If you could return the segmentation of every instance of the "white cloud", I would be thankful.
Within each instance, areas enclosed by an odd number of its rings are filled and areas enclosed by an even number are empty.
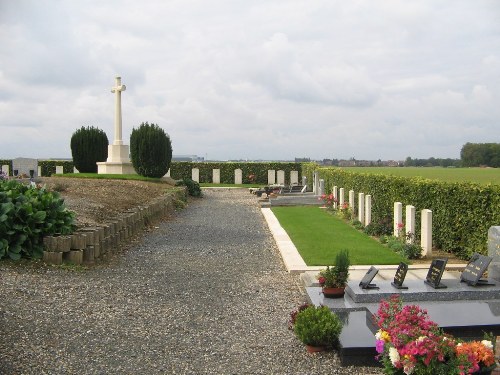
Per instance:
[[[222,159],[249,158],[289,159],[296,156],[381,159],[403,159],[407,157],[457,157],[464,142],[499,142],[500,63],[500,10],[495,1],[481,0],[474,2],[459,0],[407,2],[400,0],[380,1],[241,1],[219,0],[208,3],[200,0],[75,2],[19,0],[0,3],[0,112],[0,131],[5,140],[0,157],[70,157],[69,138],[78,127],[89,125],[99,126],[113,138],[113,97],[110,92],[115,75],[121,75],[127,88],[123,96],[124,139],[143,121],[158,123],[171,136],[175,154],[195,154]]]

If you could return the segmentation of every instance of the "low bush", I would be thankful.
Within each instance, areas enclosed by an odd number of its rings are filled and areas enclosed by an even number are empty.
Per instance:
[[[21,257],[36,258],[41,258],[43,254],[43,237],[47,235],[72,233],[74,229],[74,213],[65,208],[63,201],[56,192],[48,192],[42,187],[26,186],[14,180],[2,180],[0,184],[0,231],[2,235],[0,239],[0,258],[7,257],[18,261]]]
[[[188,194],[191,196],[196,197],[200,197],[202,196],[202,192],[199,183],[196,182],[189,178],[184,178],[176,183],[177,186],[186,186],[188,190]]]
[[[331,347],[336,345],[342,329],[342,323],[337,315],[331,312],[327,306],[322,306],[318,307],[314,306],[310,306],[297,313],[295,319],[294,330],[298,338],[306,345]]]
[[[392,222],[390,217],[385,217],[381,219],[376,221],[373,221],[364,228],[365,233],[371,236],[376,236],[378,237],[386,235],[391,235],[393,231]]]

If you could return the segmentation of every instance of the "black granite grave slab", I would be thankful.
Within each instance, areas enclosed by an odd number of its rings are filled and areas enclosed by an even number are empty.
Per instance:
[[[445,269],[448,258],[444,259],[436,259],[432,260],[426,279],[424,282],[428,285],[435,289],[443,289],[448,287],[440,282]]]
[[[352,311],[339,314],[344,324],[339,340],[339,354],[342,365],[347,366],[351,365],[362,366],[379,366],[375,358],[376,354],[375,345],[376,340],[374,335],[368,326],[367,321],[371,319],[371,313],[365,309],[362,311]]]
[[[367,303],[378,302],[382,299],[387,299],[393,294],[400,294],[404,301],[446,301],[469,300],[489,300],[500,299],[500,287],[495,285],[487,286],[483,286],[479,288],[462,283],[456,279],[442,279],[439,283],[448,287],[444,289],[436,289],[420,280],[408,280],[404,282],[408,289],[397,289],[393,287],[389,281],[378,281],[379,290],[372,290],[362,289],[355,281],[349,281],[346,290],[346,294],[356,303]]]
[[[489,265],[492,260],[492,258],[476,253],[472,257],[462,273],[460,280],[472,286],[481,286],[491,284],[484,280],[481,279],[484,273],[487,269]]]

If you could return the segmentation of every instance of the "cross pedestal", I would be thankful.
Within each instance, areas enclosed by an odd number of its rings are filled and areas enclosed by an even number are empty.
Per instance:
[[[97,162],[98,170],[98,174],[136,174],[136,173],[129,158],[129,146],[123,144],[122,135],[122,124],[121,101],[121,92],[126,90],[126,86],[121,84],[121,77],[116,77],[116,84],[110,91],[115,94],[115,111],[114,134],[114,139],[113,144],[108,145],[108,157],[106,162]]]

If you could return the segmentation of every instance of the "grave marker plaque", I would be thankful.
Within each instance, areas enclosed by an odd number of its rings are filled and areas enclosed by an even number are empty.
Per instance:
[[[398,289],[408,289],[408,287],[404,286],[403,285],[404,280],[408,270],[408,265],[401,261],[394,277],[394,281],[390,283],[392,286]]]
[[[471,286],[482,285],[495,285],[490,283],[486,280],[480,280],[492,260],[492,258],[476,253],[474,253],[461,275],[460,281],[466,283]]]
[[[379,271],[375,267],[371,266],[359,284],[359,285],[362,289],[378,289],[380,288],[375,285],[377,284],[371,284],[371,282],[378,272]]]
[[[447,285],[441,284],[441,280],[448,258],[438,259],[433,260],[431,264],[425,281],[424,282],[435,289],[440,289],[447,288]]]

